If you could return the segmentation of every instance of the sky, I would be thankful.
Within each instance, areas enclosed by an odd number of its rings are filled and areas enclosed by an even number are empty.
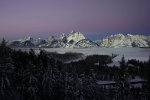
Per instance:
[[[150,35],[150,0],[0,0],[0,38],[13,39],[30,36],[37,38],[38,37],[42,37],[44,38],[50,35],[59,35],[62,33],[68,33],[72,30],[79,31],[86,35],[89,38],[94,39],[98,39],[103,37],[108,34],[123,33],[139,34]]]

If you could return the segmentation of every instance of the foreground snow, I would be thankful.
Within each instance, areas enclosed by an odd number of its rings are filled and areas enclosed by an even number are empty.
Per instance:
[[[142,88],[143,85],[142,82],[146,82],[147,81],[143,79],[137,76],[135,78],[131,79],[129,79],[129,81],[130,83],[135,83],[131,85],[131,84],[130,85],[131,89],[132,87],[137,88]],[[104,81],[100,80],[96,82],[98,85],[107,85],[116,84],[116,82],[114,81]],[[106,88],[109,88],[111,86],[106,86]]]

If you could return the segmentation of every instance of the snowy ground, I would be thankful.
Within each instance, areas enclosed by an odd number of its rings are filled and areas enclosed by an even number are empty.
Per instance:
[[[125,60],[132,59],[136,59],[142,61],[147,61],[149,59],[150,53],[150,48],[93,48],[79,49],[63,48],[42,48],[45,50],[49,52],[65,53],[68,52],[83,53],[85,56],[90,55],[96,54],[101,55],[110,55],[115,54],[119,55],[117,57],[113,59],[113,63],[111,64],[109,64],[109,66],[113,66],[114,65],[118,66],[119,63],[117,62],[120,61],[123,55],[124,55],[125,59]],[[35,50],[38,54],[39,51],[40,50],[35,48]],[[25,49],[22,48],[22,50],[30,50],[26,48],[27,49],[23,48]]]
[[[142,88],[143,84],[141,83],[140,82],[142,82],[145,81],[146,82],[147,81],[137,76],[134,79],[129,79],[129,82],[132,82],[133,83],[133,82],[138,82],[136,84],[133,84],[132,85],[130,84],[130,87],[134,87],[134,88],[137,88],[138,87],[138,88]],[[117,83],[115,81],[102,81],[102,80],[100,80],[96,82],[98,85],[114,84],[114,83]],[[139,82],[139,83],[138,83]]]

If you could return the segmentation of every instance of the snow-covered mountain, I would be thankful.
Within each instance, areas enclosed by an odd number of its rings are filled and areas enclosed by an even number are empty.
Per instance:
[[[86,39],[83,34],[79,32],[75,32],[73,29],[72,32],[67,35],[67,41],[70,42],[70,41],[77,42],[83,39]]]
[[[66,35],[64,33],[59,37],[53,36],[47,37],[49,38],[43,39],[39,38],[34,40],[33,38],[29,37],[23,39],[11,41],[7,43],[9,44],[6,45],[13,47],[34,47],[32,46],[37,47],[41,47],[56,48],[81,48],[79,47],[84,48],[93,47],[97,47],[99,46],[95,43],[87,39],[86,38],[82,33],[73,31],[71,32],[70,33]]]
[[[67,48],[73,48],[75,44],[81,40],[86,39],[84,35],[82,33],[78,32],[75,32],[73,29],[73,31],[69,33],[66,37],[67,42],[66,43],[64,47]]]
[[[134,35],[130,34],[124,35],[120,33],[121,34],[116,34],[108,36],[102,40],[92,41],[86,38],[82,33],[73,31],[66,35],[63,33],[60,37],[52,36],[49,37],[45,39],[37,38],[39,39],[34,39],[30,37],[25,38],[23,39],[11,41],[9,41],[7,45],[13,47],[35,47],[58,48],[91,48],[104,47],[111,48],[128,47],[150,47],[150,36],[138,35]]]
[[[93,42],[93,41],[87,39],[83,39],[79,41],[74,45],[74,48],[95,48],[100,46],[98,44]]]
[[[109,47],[113,48],[124,47],[150,47],[150,37],[149,37],[142,35],[135,35],[129,34],[125,35],[121,34],[113,34],[115,35],[108,36],[105,38],[101,40],[95,42],[101,46],[99,47],[106,47],[110,48]]]
[[[34,47],[35,46],[34,41],[34,39],[29,36],[29,37],[23,39],[15,40],[8,42],[8,44],[6,45],[13,47]]]

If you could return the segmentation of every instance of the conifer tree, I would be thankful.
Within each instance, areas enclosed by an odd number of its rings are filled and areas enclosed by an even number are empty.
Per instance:
[[[128,71],[128,67],[125,61],[125,60],[124,56],[123,56],[120,62],[120,72],[118,76],[118,79],[116,81],[116,99],[122,100],[126,100],[128,97],[130,89],[129,84],[130,86],[129,79],[129,75],[127,69]]]

